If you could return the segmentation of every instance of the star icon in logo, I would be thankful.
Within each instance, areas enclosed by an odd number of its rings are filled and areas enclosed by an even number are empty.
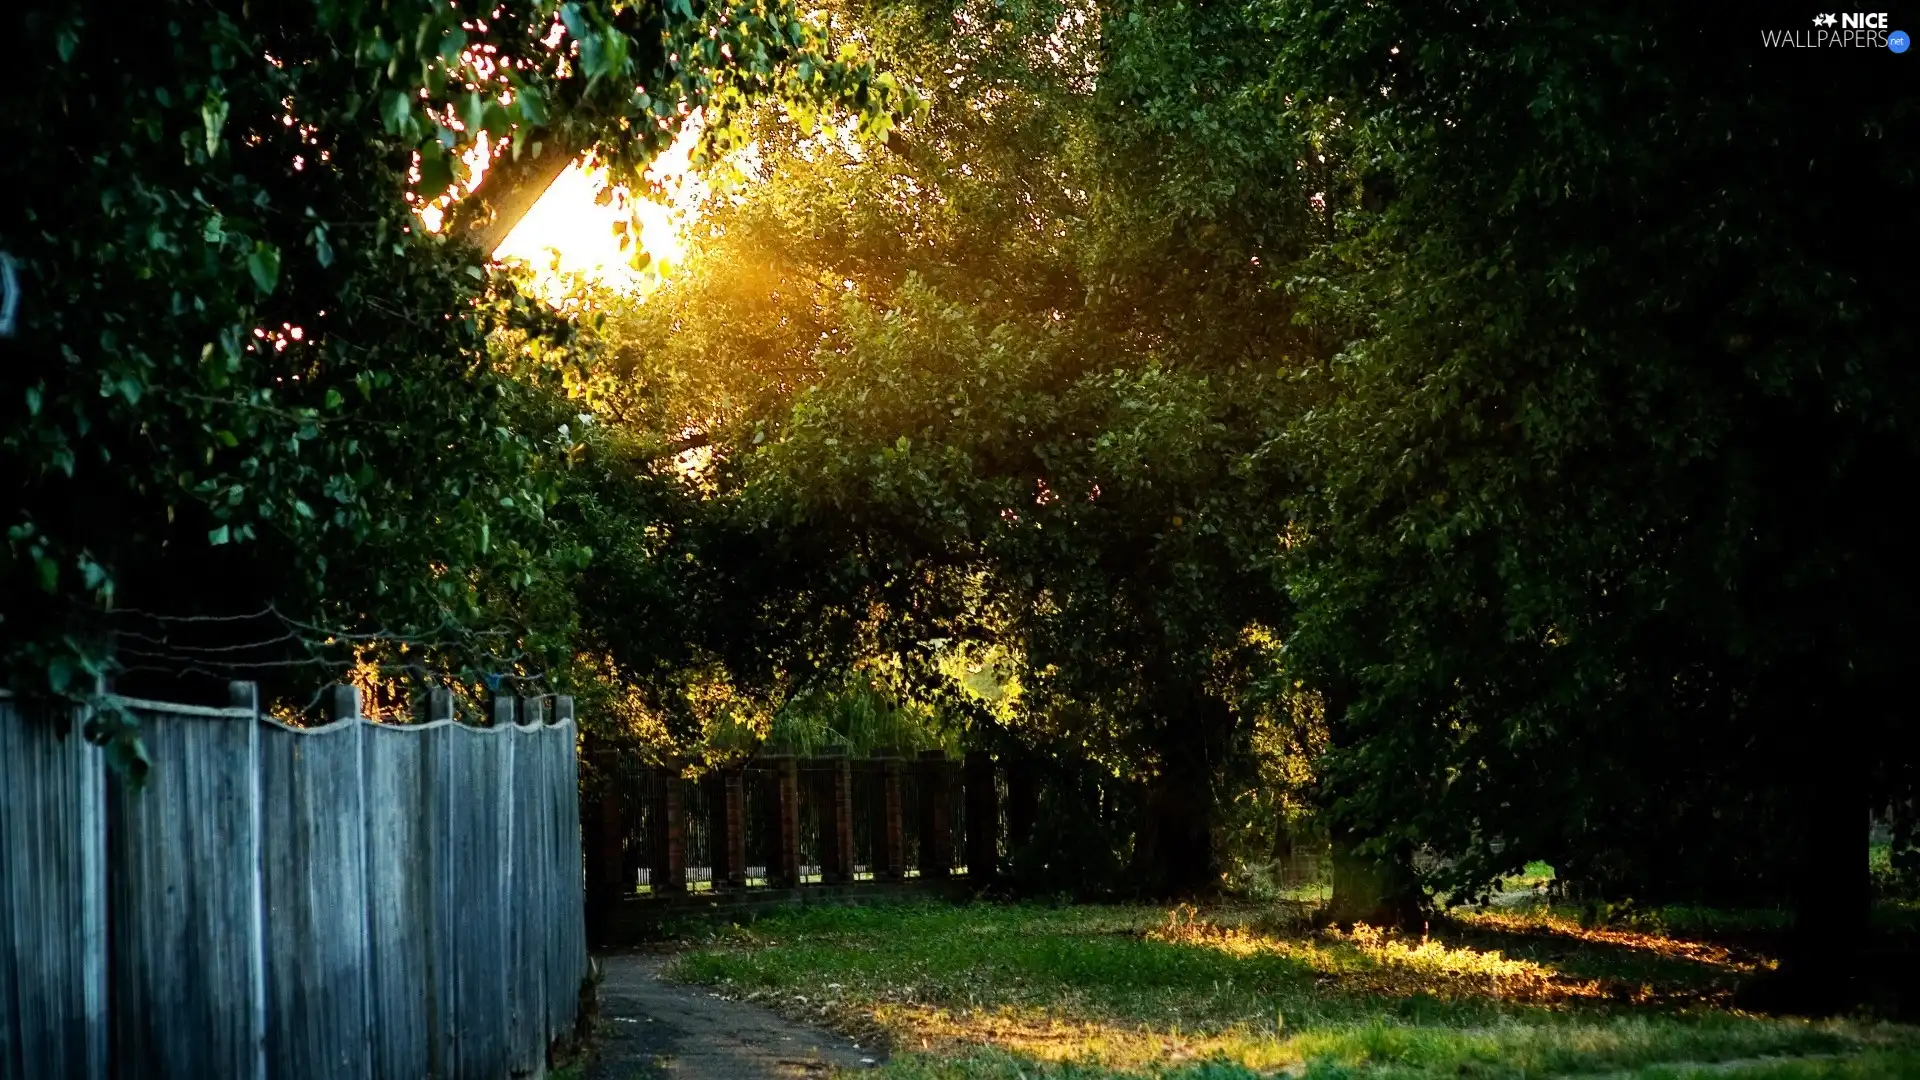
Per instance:
[[[1837,22],[1837,18],[1834,14],[1828,13],[1826,14],[1816,15],[1813,20],[1814,25],[1819,26],[1833,27]]]

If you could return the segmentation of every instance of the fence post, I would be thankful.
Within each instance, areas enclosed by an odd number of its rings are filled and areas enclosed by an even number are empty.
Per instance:
[[[998,836],[999,816],[994,762],[991,754],[981,749],[966,752],[964,761],[965,849],[969,878],[977,884],[984,885],[993,881],[997,874]]]
[[[819,763],[822,793],[826,803],[821,814],[822,883],[844,884],[853,881],[853,858],[851,764],[844,745],[823,748],[820,755],[825,759]]]
[[[877,802],[875,877],[880,880],[899,881],[905,878],[905,859],[903,805],[903,762],[896,751],[877,749],[872,753],[877,760],[880,781]]]
[[[446,686],[433,686],[428,689],[425,705],[424,721],[430,723],[443,720],[451,721],[454,715],[452,691]]]
[[[235,680],[228,683],[229,706],[251,711],[255,718],[249,722],[249,763],[251,784],[248,863],[252,873],[250,888],[253,917],[248,940],[251,993],[249,1025],[250,1054],[254,1080],[267,1080],[267,1027],[268,995],[265,929],[266,903],[262,841],[259,737],[259,696],[257,682]]]
[[[671,762],[658,770],[660,796],[654,821],[653,865],[651,869],[652,886],[655,893],[685,891],[686,885],[684,840],[685,832],[685,802],[683,788],[684,782],[676,763]]]
[[[795,886],[799,885],[799,796],[797,763],[793,756],[782,753],[769,758],[774,772],[774,819],[773,840],[775,846],[768,870],[771,885]]]
[[[518,722],[524,725],[541,726],[546,723],[546,718],[548,697],[543,695],[520,697]]]
[[[1009,855],[1030,841],[1039,813],[1039,786],[1033,765],[1028,760],[1019,760],[1007,765],[1008,783],[1008,851]]]
[[[918,766],[921,772],[920,842],[920,876],[924,879],[944,879],[951,875],[952,859],[951,801],[950,772],[944,750],[921,751]]]

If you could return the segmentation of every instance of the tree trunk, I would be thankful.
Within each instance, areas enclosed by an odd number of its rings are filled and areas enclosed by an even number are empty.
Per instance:
[[[475,190],[454,204],[447,223],[448,235],[474,243],[485,254],[491,254],[574,159],[575,152],[554,141],[536,156],[527,148],[516,161],[510,152],[503,153],[491,162]]]
[[[1859,979],[1871,921],[1871,882],[1867,859],[1868,799],[1860,778],[1863,772],[1842,747],[1830,746],[1809,764],[1813,772],[1803,794],[1801,849],[1795,872],[1795,923],[1781,971],[1792,1004],[1807,1011],[1828,1012],[1842,1009],[1860,999]]]
[[[1153,895],[1163,897],[1190,897],[1209,892],[1218,884],[1211,830],[1212,823],[1210,786],[1205,780],[1164,770],[1149,781],[1143,822],[1136,849],[1135,873],[1142,886]]]
[[[1186,692],[1169,692],[1164,699],[1167,717],[1156,736],[1159,769],[1147,785],[1144,822],[1136,845],[1135,878],[1152,894],[1165,897],[1194,897],[1218,889],[1219,871],[1212,831],[1215,822],[1214,779],[1234,717],[1224,702],[1199,690]]]

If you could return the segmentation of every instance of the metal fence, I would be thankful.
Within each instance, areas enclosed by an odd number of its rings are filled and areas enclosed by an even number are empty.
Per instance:
[[[476,729],[445,720],[398,727],[360,719],[357,694],[337,695],[334,723],[300,730],[259,717],[250,684],[236,684],[234,708],[208,708],[122,699],[138,719],[153,768],[140,788],[107,773],[100,752],[81,736],[85,715],[35,713],[0,694],[0,1078],[238,1077],[501,1078],[539,1073],[552,1040],[572,1030],[587,969],[574,724],[563,698],[558,718]]]

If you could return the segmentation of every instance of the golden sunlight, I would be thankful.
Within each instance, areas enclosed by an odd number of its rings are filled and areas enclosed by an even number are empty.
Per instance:
[[[684,260],[686,232],[697,219],[709,188],[690,168],[690,158],[701,129],[697,114],[672,145],[649,167],[646,178],[658,185],[665,202],[616,186],[610,191],[605,171],[577,161],[559,176],[492,254],[496,260],[517,259],[530,263],[543,290],[558,291],[565,277],[578,275],[620,292],[647,292],[662,270]],[[650,259],[647,269],[635,270],[633,244],[622,245],[622,235],[637,225],[639,247]]]

